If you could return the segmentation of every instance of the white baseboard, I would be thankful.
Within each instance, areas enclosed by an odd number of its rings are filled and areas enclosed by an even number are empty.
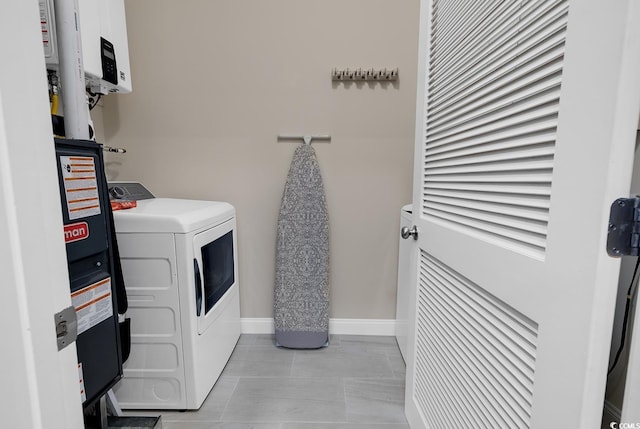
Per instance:
[[[366,335],[389,336],[394,336],[396,331],[396,319],[330,319],[329,326],[329,330],[331,334],[348,335]]]
[[[329,324],[329,330],[330,334],[346,335],[365,335],[388,336],[394,336],[396,331],[396,319],[330,319]],[[245,334],[271,334],[275,332],[274,321],[272,318],[241,318],[241,332]]]
[[[274,324],[274,320],[271,318],[241,318],[241,332],[244,334],[273,334],[275,331]]]

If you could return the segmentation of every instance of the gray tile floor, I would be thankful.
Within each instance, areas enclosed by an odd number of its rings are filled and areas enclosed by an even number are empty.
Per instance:
[[[394,337],[358,336],[332,336],[330,346],[319,350],[292,350],[275,348],[273,335],[243,335],[224,371],[199,411],[162,412],[163,429],[408,429],[403,409],[405,367]]]

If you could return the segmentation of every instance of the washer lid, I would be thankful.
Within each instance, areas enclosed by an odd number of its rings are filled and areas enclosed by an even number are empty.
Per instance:
[[[137,201],[137,208],[114,211],[115,228],[117,233],[132,232],[145,232],[152,233],[156,232],[187,233],[204,227],[215,226],[235,216],[235,209],[231,204],[224,202],[163,198],[150,199]]]

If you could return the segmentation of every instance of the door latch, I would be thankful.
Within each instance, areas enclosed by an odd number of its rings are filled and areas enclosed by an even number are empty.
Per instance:
[[[416,240],[418,239],[418,231],[416,226],[415,225],[410,228],[406,226],[401,228],[401,236],[403,239],[407,239],[411,236],[413,236],[413,239]]]
[[[607,239],[607,251],[610,256],[624,256],[622,255],[637,256],[640,254],[640,197],[635,197],[629,198],[620,198],[614,201],[611,205]]]
[[[60,351],[66,347],[77,339],[77,318],[75,308],[70,306],[55,314],[54,318],[58,349]]]

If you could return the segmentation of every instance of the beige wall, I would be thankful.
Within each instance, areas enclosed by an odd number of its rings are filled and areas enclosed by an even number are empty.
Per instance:
[[[107,174],[111,180],[140,180],[159,196],[229,201],[237,208],[242,317],[272,317],[276,222],[284,182],[295,144],[276,142],[280,133],[331,134],[332,142],[314,144],[324,179],[330,215],[331,244],[331,318],[394,318],[399,215],[400,207],[411,200],[419,0],[188,0],[128,0],[126,4],[134,93],[105,97],[103,109],[95,111],[107,145],[127,147],[127,155],[108,155]],[[393,84],[335,84],[329,77],[333,67],[399,67],[400,80]]]

